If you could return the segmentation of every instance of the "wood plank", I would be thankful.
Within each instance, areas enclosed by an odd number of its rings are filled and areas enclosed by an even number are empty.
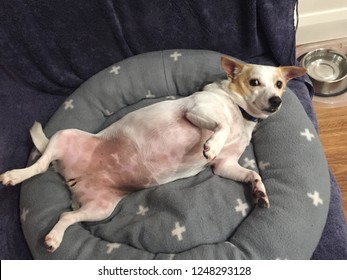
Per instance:
[[[347,107],[331,108],[320,107],[318,103],[314,103],[314,107],[317,115],[319,130],[321,141],[330,167],[340,188],[342,194],[344,213],[347,221]]]

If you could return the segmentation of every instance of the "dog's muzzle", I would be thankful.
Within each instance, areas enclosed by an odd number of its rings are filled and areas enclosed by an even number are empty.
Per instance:
[[[282,102],[282,99],[278,96],[274,96],[272,97],[268,100],[269,106],[266,110],[267,112],[272,113],[277,111],[280,106]]]

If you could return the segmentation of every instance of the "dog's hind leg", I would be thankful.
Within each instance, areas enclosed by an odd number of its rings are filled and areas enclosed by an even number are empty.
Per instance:
[[[51,153],[44,153],[40,159],[34,164],[29,167],[21,169],[13,169],[15,170],[8,171],[0,175],[0,181],[2,184],[10,186],[11,185],[15,185],[20,183],[38,174],[40,174],[44,172],[48,169],[50,163],[54,160]]]
[[[15,169],[4,173],[0,175],[0,183],[7,185],[15,185],[24,181],[38,174],[45,172],[48,168],[51,162],[59,158],[59,143],[61,136],[61,132],[57,132],[51,139],[48,144],[42,143],[46,141],[45,140],[40,144],[40,148],[45,148],[43,155],[38,159],[36,163],[26,168],[20,169]]]
[[[58,222],[46,236],[44,241],[48,251],[53,252],[59,247],[63,239],[64,234],[67,228],[72,225],[79,222],[95,222],[103,220],[109,217],[112,213],[119,202],[124,196],[119,196],[113,199],[101,200],[97,199],[90,201],[83,205],[77,210],[63,213],[60,217]]]

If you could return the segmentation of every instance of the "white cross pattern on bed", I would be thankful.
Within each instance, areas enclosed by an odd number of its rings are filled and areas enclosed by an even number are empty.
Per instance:
[[[259,164],[260,171],[261,169],[263,171],[269,167],[270,167],[270,163],[268,162],[266,162],[260,161]]]
[[[255,169],[256,165],[256,163],[254,159],[249,159],[247,156],[244,160],[244,164],[243,167],[248,168],[250,168]]]
[[[174,100],[177,98],[175,96],[171,95],[169,96],[167,96],[166,99],[169,99]]]
[[[139,205],[139,209],[137,213],[136,211],[136,214],[139,215],[145,216],[146,214],[149,210],[149,208],[147,207],[142,206],[144,205]]]
[[[182,53],[180,53],[176,51],[170,55],[171,59],[172,57],[174,61],[177,61],[178,59],[178,57],[182,56]]]
[[[118,249],[121,245],[120,243],[108,243],[106,246],[108,247],[107,252],[107,254],[111,254],[114,249]]]
[[[309,131],[310,130],[306,128],[304,132],[300,132],[300,135],[304,137],[306,137],[306,139],[310,142],[315,138],[314,134],[313,134]]]
[[[24,222],[26,221],[26,218],[29,212],[30,212],[29,209],[25,208],[23,208],[21,212],[20,218],[21,216],[21,221]]]
[[[313,192],[315,193],[307,193],[307,196],[313,200],[313,203],[317,208],[319,204],[323,205],[323,201],[320,197],[320,196],[319,192],[315,191]]]
[[[182,233],[184,233],[186,231],[186,227],[184,226],[180,226],[180,223],[178,222],[175,223],[175,227],[172,231],[171,234],[172,236],[176,236],[178,240],[178,241],[182,241],[183,240]]]
[[[116,76],[117,75],[119,74],[119,70],[122,68],[119,66],[112,66],[112,69],[108,72],[112,74],[113,72]]]
[[[152,93],[150,90],[148,90],[146,96],[146,98],[154,98],[157,97],[153,94]]]
[[[66,110],[70,109],[70,110],[74,109],[74,105],[72,104],[74,100],[72,99],[68,99],[70,100],[66,100],[64,103],[64,109]]]
[[[104,111],[104,115],[106,116],[110,116],[115,113],[110,111],[110,110],[107,109]]]
[[[235,211],[237,212],[241,212],[243,217],[245,217],[247,213],[247,211],[246,211],[249,207],[247,203],[243,203],[241,199],[239,197],[237,200],[238,204],[239,205],[235,206]]]

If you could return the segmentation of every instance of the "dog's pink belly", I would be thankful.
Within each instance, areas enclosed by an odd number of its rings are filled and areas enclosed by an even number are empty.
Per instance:
[[[180,120],[177,125],[158,127],[153,131],[147,127],[138,127],[138,133],[132,137],[124,136],[120,132],[112,138],[107,139],[82,132],[78,135],[74,135],[73,139],[66,143],[68,147],[63,156],[58,162],[59,170],[68,181],[74,179],[76,187],[83,186],[91,190],[105,191],[105,196],[110,190],[115,191],[128,192],[168,182],[180,178],[194,175],[202,170],[208,161],[203,157],[202,148],[204,143],[211,133],[196,127],[185,120]]]

